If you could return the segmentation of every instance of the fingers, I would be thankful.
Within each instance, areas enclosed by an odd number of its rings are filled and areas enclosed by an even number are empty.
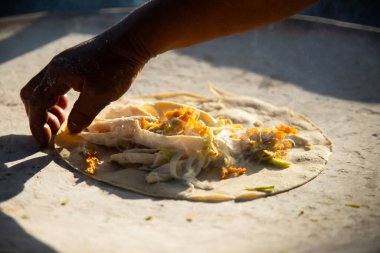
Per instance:
[[[66,117],[63,110],[60,106],[56,105],[47,111],[43,108],[41,108],[30,106],[29,109],[29,123],[32,134],[36,140],[40,147],[46,147],[50,142],[52,138],[52,135],[56,134],[64,121]]]
[[[59,97],[58,103],[57,104],[60,108],[65,109],[66,109],[66,108],[68,104],[68,98],[66,94],[64,95]]]
[[[49,143],[51,139],[52,133],[50,127],[47,123],[48,119],[48,115],[45,109],[41,108],[31,107],[29,107],[29,123],[32,134],[36,140],[40,147],[46,147]]]
[[[38,74],[21,90],[20,95],[25,106],[26,111],[29,119],[29,123],[32,134],[36,140],[40,147],[46,147],[50,142],[53,134],[56,134],[65,119],[65,114],[62,108],[66,108],[68,104],[68,99],[66,95],[58,96],[57,99],[57,105],[53,105],[52,108],[49,103],[44,106],[34,106],[31,102],[31,97],[38,97],[38,90],[42,88],[36,88],[39,87],[43,87],[45,79],[46,68]],[[62,89],[58,89],[58,93],[65,91],[66,88]],[[37,90],[37,96],[35,91]]]
[[[29,101],[30,97],[35,89],[40,83],[43,78],[44,74],[45,74],[46,68],[41,71],[35,76],[21,89],[20,96],[24,104],[26,112],[28,116],[29,120],[29,125],[33,136],[41,148],[47,146],[51,139],[51,130],[49,126],[46,122],[47,122],[47,111],[43,108],[36,108],[30,105]]]
[[[66,95],[64,95],[70,88],[70,84],[80,86],[80,80],[67,73],[57,65],[53,63],[46,67],[29,82],[21,91],[20,95],[23,101],[29,119],[29,123],[32,134],[36,140],[40,147],[46,147],[50,142],[52,138],[52,135],[56,134],[66,117],[63,109],[67,107],[68,103],[68,99]]]
[[[106,100],[99,95],[91,95],[87,92],[82,92],[78,99],[75,103],[71,112],[68,119],[68,126],[69,130],[73,133],[78,133],[80,132],[89,125],[90,125],[93,120],[102,109],[109,104],[110,101]]]
[[[55,135],[58,131],[61,125],[61,124],[57,117],[53,114],[49,112],[48,113],[47,123],[51,130],[52,135]]]
[[[58,121],[60,125],[64,122],[66,118],[65,113],[61,106],[59,104],[58,102],[58,104],[49,109],[48,112],[57,118],[57,122]]]

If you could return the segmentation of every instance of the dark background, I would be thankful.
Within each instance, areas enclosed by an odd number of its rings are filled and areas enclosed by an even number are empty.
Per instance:
[[[43,11],[54,12],[80,12],[92,11],[103,8],[128,7],[134,7],[146,2],[143,0],[86,0],[83,1],[73,0],[1,0],[0,17],[21,14]],[[321,0],[308,9],[302,12],[302,14],[317,16],[366,25],[380,27],[380,0]]]

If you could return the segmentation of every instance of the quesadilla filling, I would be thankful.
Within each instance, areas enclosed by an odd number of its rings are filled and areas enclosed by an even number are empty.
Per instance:
[[[223,117],[215,118],[205,112],[192,107],[170,102],[157,102],[140,106],[131,105],[109,110],[104,119],[97,119],[88,127],[88,131],[80,134],[85,140],[94,144],[115,148],[115,153],[111,155],[111,160],[128,168],[132,166],[147,171],[146,182],[151,183],[163,182],[173,179],[179,179],[189,186],[202,189],[212,189],[212,185],[206,182],[202,182],[196,178],[201,171],[213,168],[220,168],[220,179],[224,179],[245,174],[246,170],[242,164],[251,163],[267,163],[279,168],[287,168],[292,164],[285,160],[289,149],[295,146],[300,137],[296,136],[298,129],[285,125],[279,125],[274,127],[262,128],[252,127],[246,128]],[[95,169],[91,167],[87,172],[93,174]]]
[[[95,169],[98,164],[100,164],[100,160],[97,158],[97,154],[96,151],[91,150],[87,150],[84,154],[86,163],[86,173],[92,175],[95,173]]]

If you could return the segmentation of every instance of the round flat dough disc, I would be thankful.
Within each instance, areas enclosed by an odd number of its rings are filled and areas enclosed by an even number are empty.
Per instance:
[[[279,169],[263,163],[248,163],[243,166],[247,168],[247,174],[222,180],[218,169],[211,169],[201,172],[197,178],[201,181],[208,180],[215,188],[211,190],[192,189],[179,180],[148,184],[145,179],[148,172],[140,169],[136,166],[127,168],[121,167],[110,160],[110,155],[119,151],[114,149],[88,143],[78,135],[71,135],[63,126],[55,139],[55,147],[60,156],[75,169],[97,180],[125,189],[152,196],[159,197],[200,201],[248,200],[275,194],[293,189],[304,184],[319,175],[325,167],[332,150],[332,144],[322,130],[305,117],[284,108],[279,108],[254,98],[227,94],[211,86],[212,91],[216,94],[217,98],[207,98],[196,95],[180,93],[167,93],[131,99],[129,103],[141,103],[161,100],[178,102],[198,108],[209,113],[213,116],[223,116],[231,119],[236,123],[240,123],[247,127],[251,127],[255,124],[262,124],[262,127],[271,127],[281,124],[285,124],[295,127],[300,131],[297,135],[311,143],[311,150],[306,150],[299,146],[290,150],[287,160],[293,163],[288,169]],[[98,166],[94,175],[90,175],[85,172],[86,166],[82,151],[84,147],[96,151],[102,163]],[[259,187],[275,185],[274,191],[270,192],[250,191],[245,188],[250,187]]]

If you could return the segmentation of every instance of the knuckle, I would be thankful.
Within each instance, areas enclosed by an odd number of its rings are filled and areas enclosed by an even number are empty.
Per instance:
[[[23,101],[26,101],[27,97],[31,94],[30,93],[27,89],[28,88],[24,87],[20,90],[20,96]]]
[[[49,65],[53,67],[62,65],[64,63],[67,61],[65,57],[60,55],[56,55],[58,56],[53,57],[49,64]]]
[[[30,99],[33,95],[34,89],[31,89],[31,88],[28,84],[21,89],[19,94],[21,99],[22,100],[24,104],[29,104]]]

